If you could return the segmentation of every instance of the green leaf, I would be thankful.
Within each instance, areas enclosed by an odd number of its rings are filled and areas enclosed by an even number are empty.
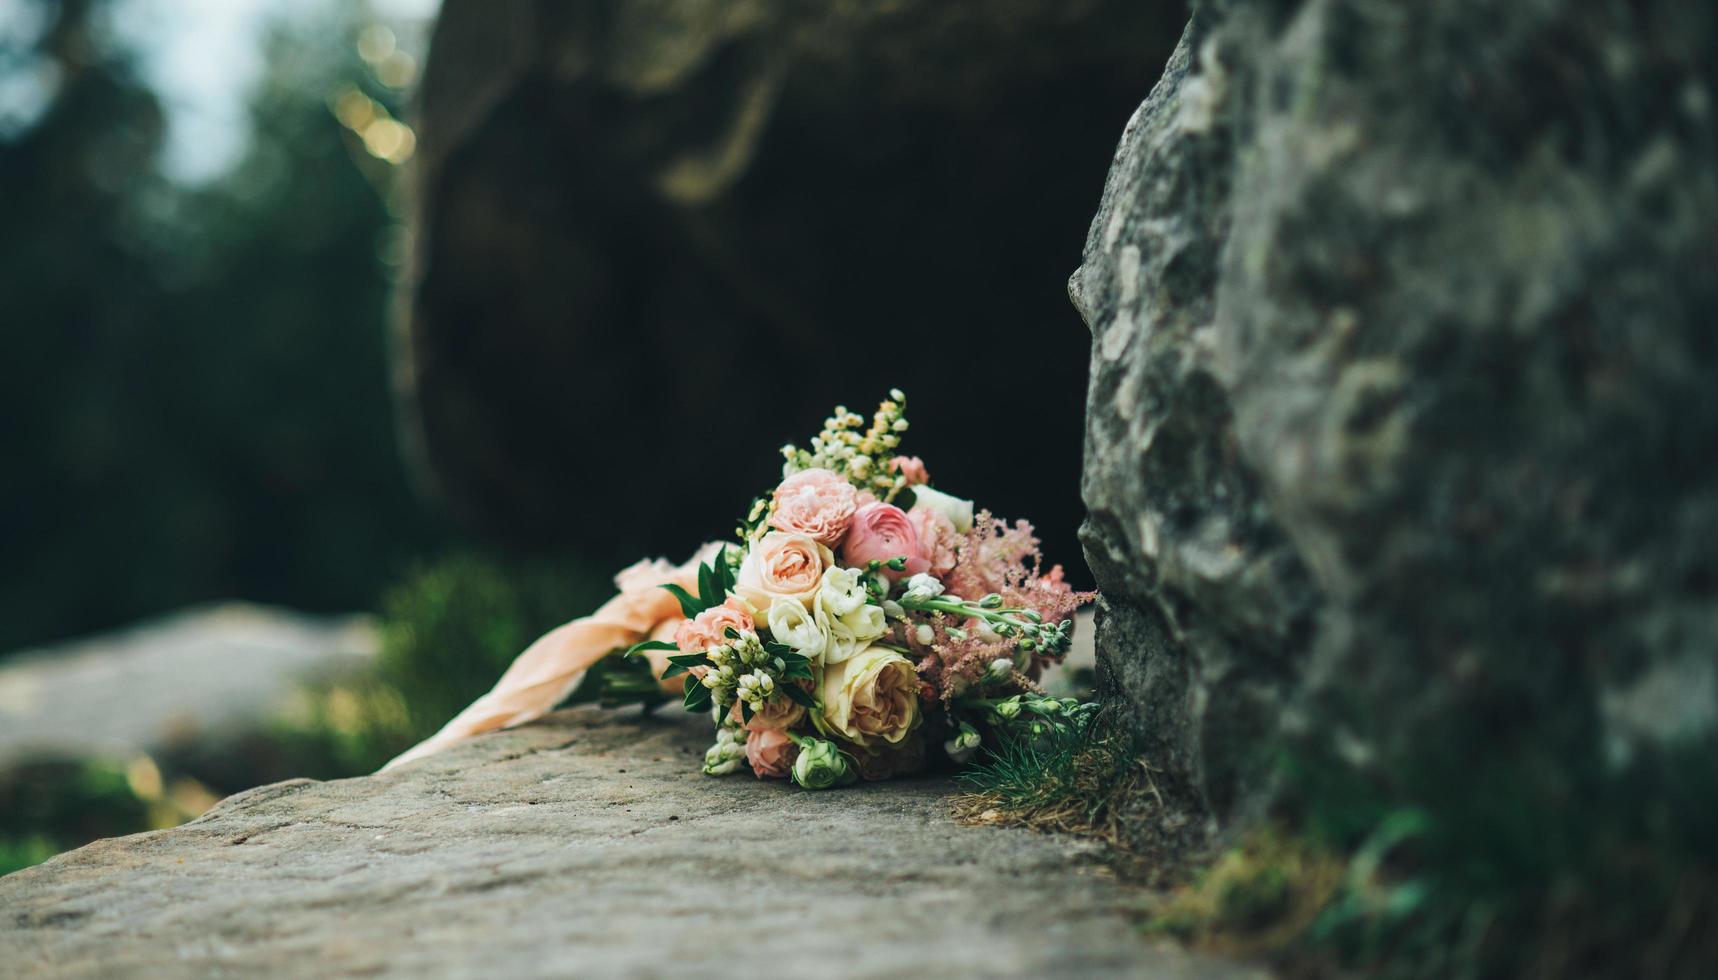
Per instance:
[[[741,710],[743,723],[749,724],[753,717],[754,713],[750,703],[741,701]]]
[[[767,652],[774,656],[782,657],[785,660],[791,657],[799,657],[792,648],[773,640],[764,642],[764,647]]]
[[[711,695],[708,689],[704,687],[697,677],[688,675],[684,685],[684,709],[690,712],[704,711],[708,707],[711,701]]]
[[[677,646],[671,642],[651,640],[647,640],[633,645],[626,650],[623,656],[629,658],[642,651],[657,650],[678,650]]]
[[[709,663],[707,656],[702,652],[674,655],[667,658],[670,663],[687,667],[704,665]]]
[[[700,564],[698,570],[698,580],[699,598],[706,608],[721,604],[722,598],[717,596],[717,587],[714,579],[715,573],[710,564]]]
[[[800,663],[798,664],[790,664],[784,672],[782,676],[786,679],[802,679],[811,680],[815,678],[809,663]]]
[[[810,709],[817,709],[817,701],[811,694],[794,684],[784,684],[778,688],[797,704]]]
[[[699,600],[690,595],[682,588],[675,584],[670,583],[662,586],[666,590],[670,591],[678,600],[683,614],[688,618],[694,618],[707,607],[701,604]]]
[[[673,664],[666,668],[660,677],[665,680],[672,678],[688,672],[688,667],[677,664]]]

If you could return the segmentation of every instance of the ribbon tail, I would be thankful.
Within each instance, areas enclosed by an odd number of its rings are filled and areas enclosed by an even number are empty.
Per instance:
[[[589,668],[611,653],[639,642],[661,621],[677,614],[677,602],[659,586],[670,582],[685,586],[695,582],[698,563],[713,555],[717,545],[707,545],[686,564],[676,568],[664,562],[640,563],[617,576],[622,591],[592,613],[556,628],[526,647],[491,690],[446,723],[437,733],[388,762],[382,772],[430,755],[482,734],[524,724],[543,717],[572,692]]]

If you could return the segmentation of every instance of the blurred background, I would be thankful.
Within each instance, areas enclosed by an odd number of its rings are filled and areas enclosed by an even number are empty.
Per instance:
[[[1037,524],[1047,552],[1087,584],[1075,536],[1088,335],[1065,297],[1119,132],[1160,71],[1182,18],[1111,0],[1001,3],[979,15],[937,5],[623,2],[489,4],[465,0],[0,0],[0,433],[0,873],[99,837],[178,823],[237,789],[289,777],[366,773],[484,691],[526,641],[603,599],[612,570],[647,553],[680,557],[730,523],[777,471],[776,446],[810,436],[834,402],[866,411],[890,385],[908,389],[915,428],[908,442],[940,485]]]

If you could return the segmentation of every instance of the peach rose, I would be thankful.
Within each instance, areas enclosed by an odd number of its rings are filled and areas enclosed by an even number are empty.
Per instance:
[[[926,468],[919,457],[895,456],[888,463],[889,472],[897,473],[905,477],[906,485],[911,486],[921,485],[929,482]]]
[[[784,779],[788,777],[798,753],[797,746],[785,732],[777,729],[752,730],[745,743],[745,756],[757,778]]]
[[[855,514],[842,551],[843,563],[851,567],[864,568],[870,560],[888,561],[898,557],[906,557],[906,567],[902,572],[884,567],[883,574],[892,579],[927,571],[930,563],[921,555],[917,533],[901,508],[885,503],[873,503],[860,508]]]
[[[810,469],[796,474],[784,480],[774,493],[771,526],[783,532],[805,535],[825,545],[835,547],[846,533],[856,509],[856,491],[846,479],[828,470]]]
[[[772,530],[753,542],[736,575],[735,592],[756,615],[765,615],[776,597],[794,600],[809,608],[819,586],[824,571],[833,558],[828,548],[808,536]]]
[[[682,653],[701,653],[728,642],[725,632],[729,627],[742,632],[755,632],[755,625],[751,613],[734,597],[730,597],[723,605],[710,608],[699,613],[697,617],[680,621],[673,636],[673,641]]]
[[[920,508],[908,512],[907,517],[917,536],[919,554],[927,563],[929,573],[940,578],[947,575],[956,565],[956,548],[962,539],[951,520],[938,511]]]
[[[867,747],[883,743],[898,745],[917,725],[920,719],[919,680],[911,661],[887,647],[871,646],[838,665],[826,668],[822,685],[823,719],[832,731],[848,741]]]

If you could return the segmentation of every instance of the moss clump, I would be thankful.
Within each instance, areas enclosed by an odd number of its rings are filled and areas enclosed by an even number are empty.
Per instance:
[[[1160,880],[1180,867],[1174,856],[1179,849],[1153,830],[1168,812],[1156,773],[1139,754],[1135,738],[1106,710],[1077,726],[1053,730],[1032,739],[1016,738],[993,749],[985,761],[966,770],[958,778],[968,791],[951,799],[951,814],[962,823],[1022,826],[1041,831],[1068,833],[1098,839],[1110,845],[1118,864],[1149,880]]]

